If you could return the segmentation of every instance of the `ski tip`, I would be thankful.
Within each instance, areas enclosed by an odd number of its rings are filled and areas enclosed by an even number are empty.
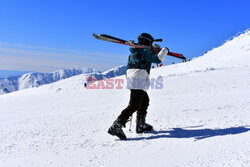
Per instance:
[[[98,35],[94,33],[93,32],[92,36],[97,39],[101,39],[100,35]]]

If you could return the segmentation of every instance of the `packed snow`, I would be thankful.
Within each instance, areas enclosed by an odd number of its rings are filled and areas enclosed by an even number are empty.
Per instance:
[[[17,166],[31,167],[36,166],[42,167],[47,166],[59,167],[64,166],[108,166],[130,167],[135,166],[155,167],[189,166],[202,167],[207,166],[226,167],[239,166],[246,167],[250,166],[250,59],[250,33],[246,32],[221,46],[192,61],[159,68],[152,69],[151,76],[155,78],[161,76],[163,80],[163,89],[152,89],[148,91],[150,98],[147,121],[154,126],[154,132],[139,134],[135,134],[135,115],[132,121],[132,131],[129,131],[130,122],[124,130],[128,138],[128,141],[121,141],[115,137],[108,134],[107,130],[122,110],[127,106],[129,98],[129,91],[125,89],[86,89],[83,85],[85,81],[84,75],[79,75],[61,81],[36,88],[32,88],[6,94],[0,96],[0,166],[8,167]],[[114,78],[125,79],[125,75]]]

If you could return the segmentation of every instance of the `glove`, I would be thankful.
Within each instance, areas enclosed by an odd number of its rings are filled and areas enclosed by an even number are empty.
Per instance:
[[[168,53],[169,51],[169,49],[165,47],[164,46],[158,54],[158,58],[163,62],[163,61]]]

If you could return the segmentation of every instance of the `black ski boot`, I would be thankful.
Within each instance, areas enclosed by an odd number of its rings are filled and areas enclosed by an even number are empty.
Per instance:
[[[146,123],[145,124],[145,119],[146,115],[138,114],[137,113],[136,128],[136,133],[140,133],[147,132],[153,130],[153,127],[150,125]]]
[[[122,127],[125,127],[119,122],[118,118],[116,121],[114,121],[113,125],[108,129],[108,133],[112,135],[114,135],[118,137],[122,140],[126,140],[127,138],[122,129]]]

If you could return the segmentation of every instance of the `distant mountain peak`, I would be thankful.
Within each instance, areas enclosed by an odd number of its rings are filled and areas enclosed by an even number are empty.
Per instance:
[[[2,94],[9,93],[15,91],[17,91],[23,89],[35,87],[39,87],[39,86],[52,83],[65,79],[78,75],[82,74],[86,74],[86,78],[88,76],[93,76],[98,79],[109,78],[117,76],[124,75],[126,72],[126,66],[118,66],[102,73],[102,72],[95,70],[97,69],[89,68],[70,68],[58,70],[50,73],[32,72],[27,73],[20,76],[9,77],[1,78],[0,81],[0,95]]]
[[[11,92],[19,90],[33,87],[37,87],[46,84],[48,84],[80,74],[87,74],[97,70],[90,68],[69,68],[67,69],[63,69],[59,70],[49,73],[33,72],[29,72],[20,76],[14,76],[2,78],[0,80],[0,94],[10,93]]]

